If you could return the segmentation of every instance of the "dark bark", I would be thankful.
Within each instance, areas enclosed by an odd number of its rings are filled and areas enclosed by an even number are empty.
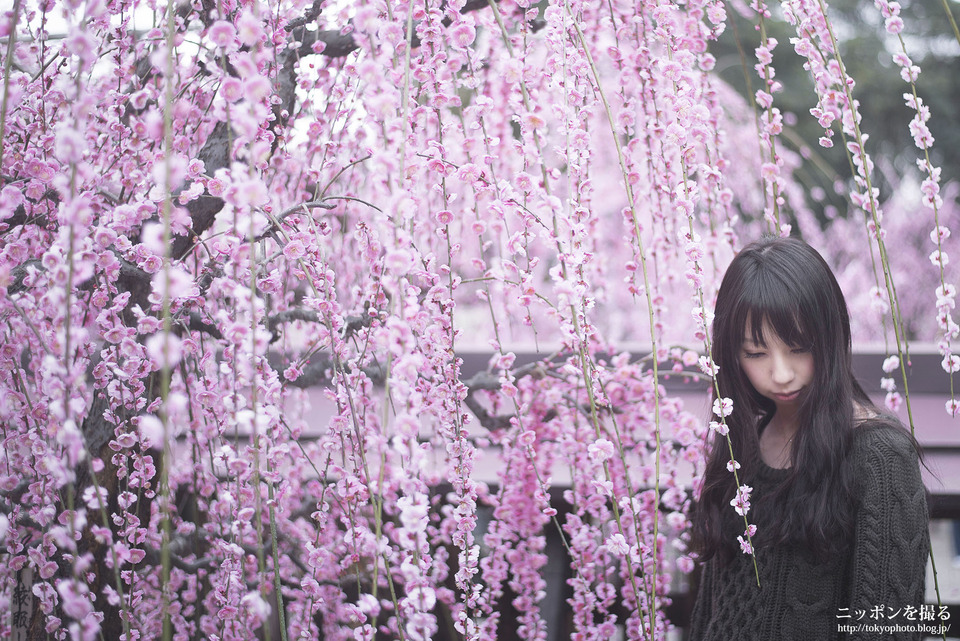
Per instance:
[[[12,296],[26,289],[24,282],[31,267],[39,271],[46,271],[42,265],[40,259],[30,259],[11,270],[11,282],[7,289],[8,295]]]
[[[223,208],[224,202],[221,198],[203,194],[186,205],[192,220],[192,233],[188,236],[179,236],[174,239],[171,256],[175,261],[183,258],[193,247],[197,239],[213,225],[216,216]],[[203,161],[206,173],[212,176],[217,170],[228,167],[230,157],[230,147],[233,136],[228,123],[222,121],[217,124],[198,155],[199,159]]]
[[[304,28],[297,28],[291,33],[295,41],[299,43],[297,51],[301,57],[315,54],[314,45],[321,41],[325,46],[320,55],[332,58],[344,57],[359,48],[359,46],[351,33],[344,34],[339,30],[325,30],[311,31]]]
[[[303,16],[292,21],[285,26],[285,29],[288,33],[293,31],[299,27],[302,27],[312,22],[318,18],[321,12],[325,0],[314,0],[314,1],[310,8],[305,11]]]

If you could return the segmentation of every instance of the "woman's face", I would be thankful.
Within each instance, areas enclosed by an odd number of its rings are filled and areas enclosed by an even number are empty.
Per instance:
[[[792,346],[785,344],[767,323],[762,326],[762,344],[756,343],[752,337],[752,328],[748,320],[739,356],[739,365],[756,391],[761,395],[775,403],[778,413],[792,413],[797,409],[805,391],[812,384],[814,376],[814,361],[812,351],[807,347]]]

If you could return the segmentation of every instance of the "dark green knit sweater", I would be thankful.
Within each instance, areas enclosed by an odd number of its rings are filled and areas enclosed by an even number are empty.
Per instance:
[[[930,608],[923,610],[926,566],[929,547],[927,504],[916,453],[905,432],[884,424],[865,424],[856,429],[851,459],[857,470],[858,487],[855,538],[848,554],[826,563],[816,561],[807,549],[797,546],[757,546],[756,557],[761,582],[758,588],[751,556],[740,553],[727,565],[715,558],[705,562],[698,597],[691,623],[692,641],[766,641],[851,639],[859,641],[919,639],[922,635],[909,629],[941,623],[929,620]],[[760,498],[775,488],[789,472],[763,465],[749,483],[753,488],[750,522],[764,528],[764,512],[756,507]],[[734,543],[743,527],[741,519],[738,528],[729,534]]]

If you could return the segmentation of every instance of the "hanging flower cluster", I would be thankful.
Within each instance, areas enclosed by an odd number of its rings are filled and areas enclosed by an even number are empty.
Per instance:
[[[786,202],[782,194],[785,181],[779,179],[785,162],[777,150],[776,140],[783,128],[783,117],[779,109],[773,106],[774,95],[782,90],[782,83],[775,79],[775,70],[772,64],[774,50],[778,44],[777,40],[766,35],[766,22],[771,16],[769,9],[763,0],[757,0],[750,5],[757,15],[761,42],[755,50],[757,62],[753,67],[762,80],[762,87],[755,92],[754,99],[760,112],[758,120],[759,134],[764,161],[761,168],[761,178],[767,201],[764,216],[770,228],[788,236],[791,228],[789,224],[781,221],[780,212]]]
[[[791,39],[796,52],[806,60],[805,66],[812,74],[819,103],[809,111],[826,131],[820,142],[821,146],[830,147],[835,135],[834,127],[838,125],[848,158],[854,171],[853,185],[848,195],[852,206],[862,212],[868,232],[879,253],[879,263],[874,263],[873,271],[876,284],[872,293],[881,312],[890,311],[898,356],[894,359],[889,357],[884,365],[883,387],[886,391],[886,406],[896,412],[903,400],[890,374],[899,367],[900,358],[905,352],[904,328],[886,247],[886,231],[882,226],[883,214],[879,199],[879,189],[873,186],[874,163],[866,149],[868,135],[860,129],[859,102],[851,95],[856,83],[846,72],[837,48],[836,38],[826,14],[826,3],[816,0],[798,0],[784,5],[784,16],[797,30],[797,37]]]
[[[907,54],[905,42],[901,34],[903,22],[900,16],[900,3],[877,0],[875,4],[884,18],[887,32],[897,37],[901,49],[892,56],[895,63],[900,69],[902,79],[910,85],[911,92],[904,94],[905,103],[916,112],[908,127],[917,148],[923,152],[923,158],[917,160],[917,165],[924,178],[921,187],[923,205],[932,210],[934,225],[929,237],[935,248],[929,255],[929,259],[939,274],[939,283],[936,289],[937,322],[940,333],[938,348],[942,358],[942,368],[950,375],[951,387],[950,399],[946,403],[947,412],[952,416],[958,415],[958,405],[953,388],[954,373],[960,371],[960,355],[953,353],[953,343],[960,335],[960,328],[951,316],[956,303],[956,286],[948,281],[946,268],[950,261],[944,245],[952,232],[942,217],[944,202],[940,192],[940,169],[931,163],[929,151],[934,141],[927,124],[931,112],[917,93],[916,84],[920,71]]]

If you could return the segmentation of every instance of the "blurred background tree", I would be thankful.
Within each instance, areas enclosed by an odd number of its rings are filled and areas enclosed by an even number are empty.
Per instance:
[[[881,201],[889,200],[901,177],[918,174],[915,163],[917,153],[907,125],[915,112],[906,105],[902,95],[909,89],[891,58],[899,42],[884,31],[884,18],[871,0],[837,0],[828,5],[846,71],[857,81],[853,96],[858,99],[865,129],[870,137],[868,148],[877,163],[877,180]],[[846,155],[839,145],[827,150],[814,143],[824,130],[809,113],[816,100],[810,75],[803,67],[804,60],[794,52],[790,39],[797,36],[793,28],[781,18],[779,5],[774,5],[772,19],[765,21],[766,32],[780,43],[773,53],[776,77],[785,87],[773,99],[784,114],[785,128],[780,140],[805,160],[794,176],[806,187],[809,205],[822,224],[847,210],[847,184],[853,175]],[[960,119],[960,86],[956,81],[960,45],[949,9],[956,13],[957,3],[905,0],[900,4],[904,27],[902,34],[910,57],[922,71],[917,82],[918,93],[933,115],[928,124],[935,140],[930,156],[934,165],[942,168],[941,184],[960,179],[960,129],[955,125]],[[758,87],[754,50],[759,43],[757,12],[743,5],[729,13],[728,28],[711,47],[717,59],[716,73],[749,100]]]

